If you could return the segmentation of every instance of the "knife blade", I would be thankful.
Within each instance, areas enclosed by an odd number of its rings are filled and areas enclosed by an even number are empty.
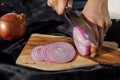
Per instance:
[[[85,18],[82,18],[81,14],[79,15],[78,16],[74,10],[72,10],[72,8],[67,7],[66,10],[65,16],[68,21],[70,24],[71,25],[74,27],[77,26],[79,26],[83,28],[87,35],[91,35],[93,36],[88,36],[88,38],[90,41],[91,42],[96,45],[97,41],[95,37],[95,35],[92,29],[88,23],[83,19]]]

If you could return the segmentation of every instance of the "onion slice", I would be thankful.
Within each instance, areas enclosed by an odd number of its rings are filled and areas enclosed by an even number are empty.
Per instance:
[[[42,51],[42,56],[43,56],[45,61],[48,62],[53,62],[53,60],[51,59],[49,50],[52,48],[49,43],[48,45],[46,45],[42,48],[41,53]]]
[[[74,57],[75,56],[75,52],[74,47],[70,44],[66,42],[55,42],[49,46],[51,46],[52,47],[48,50],[50,55],[49,56],[54,62],[63,63],[71,61]]]
[[[43,46],[38,46],[34,48],[33,48],[30,55],[33,60],[40,61],[44,61],[44,58],[42,56],[41,50]]]

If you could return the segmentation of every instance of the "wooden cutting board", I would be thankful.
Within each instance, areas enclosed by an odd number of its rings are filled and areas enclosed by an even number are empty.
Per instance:
[[[118,51],[117,50],[117,45],[116,43],[106,42],[104,44],[103,48],[100,52],[99,55],[94,58],[90,58],[89,56],[81,56],[76,49],[76,52],[77,56],[73,61],[66,63],[55,63],[35,61],[31,59],[30,54],[31,50],[35,47],[41,45],[43,45],[58,41],[63,41],[71,43],[75,48],[72,38],[63,36],[46,35],[42,34],[32,34],[30,38],[23,49],[21,53],[16,61],[16,64],[29,67],[35,68],[43,70],[52,71],[64,70],[76,68],[91,66],[99,64],[120,64],[120,52]]]

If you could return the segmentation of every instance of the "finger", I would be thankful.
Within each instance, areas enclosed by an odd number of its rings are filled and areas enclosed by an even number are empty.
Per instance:
[[[67,4],[67,0],[61,0],[57,1],[57,10],[56,10],[59,15],[63,14],[65,11],[66,6]]]
[[[91,55],[89,56],[94,57],[96,56],[98,51],[99,51],[100,47],[99,45],[100,41],[100,37],[97,25],[95,24],[92,26],[91,27],[95,35],[96,40],[96,44],[92,43],[91,44]]]
[[[99,36],[100,40],[99,38],[99,48],[100,50],[103,44],[104,38],[104,28],[103,27],[99,27],[98,25]]]
[[[111,23],[109,19],[105,20],[104,19],[97,22],[98,27],[102,27],[98,29],[103,29],[103,32],[105,35],[108,30],[111,24]]]
[[[97,23],[98,32],[99,36],[99,42],[98,46],[99,44],[98,49],[100,50],[103,44],[104,38],[105,34],[104,36],[105,32],[104,34],[105,30],[103,29],[106,28],[106,22],[103,20],[99,20]]]
[[[52,0],[48,0],[47,3],[48,6],[51,7],[52,7]]]
[[[93,57],[95,57],[97,55],[98,49],[98,45],[96,45],[92,43],[91,44],[91,52],[90,56]]]
[[[71,8],[72,8],[73,0],[68,0],[68,2],[67,6]]]
[[[109,29],[112,25],[112,21],[110,20],[108,21],[106,21],[106,26],[104,30],[105,35]]]

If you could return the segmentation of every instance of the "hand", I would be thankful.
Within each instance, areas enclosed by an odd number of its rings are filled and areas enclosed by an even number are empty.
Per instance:
[[[73,0],[48,0],[47,2],[48,6],[52,7],[59,15],[62,15],[65,11],[66,6],[71,7],[72,7]]]
[[[97,54],[96,50],[97,52],[99,48],[100,49],[103,43],[104,37],[104,36],[108,30],[109,28],[112,24],[108,11],[108,0],[88,0],[82,12],[82,13],[91,24],[91,28],[92,28],[96,37],[97,43],[97,45],[91,43],[91,57],[93,57]]]

